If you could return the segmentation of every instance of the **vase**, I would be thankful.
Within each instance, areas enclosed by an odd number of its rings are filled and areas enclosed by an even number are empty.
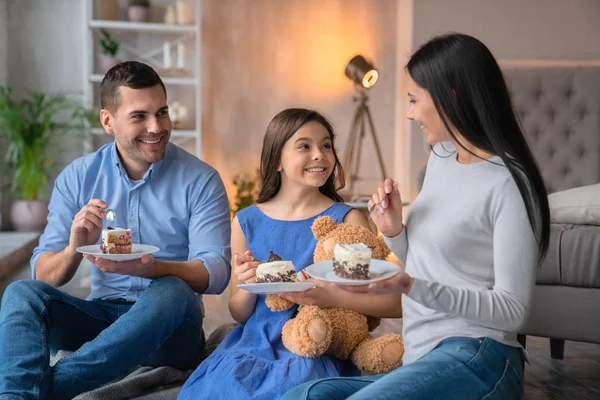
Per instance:
[[[132,22],[147,22],[149,19],[149,9],[148,7],[140,6],[129,6],[128,9],[128,20]]]
[[[99,66],[100,71],[105,74],[106,73],[114,66],[121,62],[120,61],[120,60],[114,56],[104,54],[100,54],[98,62],[99,62],[98,68]]]
[[[13,226],[16,231],[25,232],[42,232],[47,223],[48,209],[48,202],[40,200],[17,200],[12,202],[11,211],[11,221]]]
[[[95,19],[102,20],[119,20],[119,0],[96,0],[95,3],[96,7],[95,12],[96,10]]]

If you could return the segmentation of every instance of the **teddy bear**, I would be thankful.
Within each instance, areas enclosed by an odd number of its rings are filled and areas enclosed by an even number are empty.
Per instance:
[[[388,334],[374,339],[369,332],[376,328],[380,319],[368,317],[352,310],[341,308],[321,308],[314,306],[302,306],[295,317],[287,321],[282,330],[282,340],[287,349],[297,355],[311,358],[326,354],[342,360],[351,359],[361,370],[377,374],[388,373],[401,365],[404,349],[402,337],[397,334]],[[311,228],[315,237],[318,241],[314,253],[314,263],[333,259],[333,248],[337,244],[363,243],[372,248],[373,259],[385,259],[391,252],[382,238],[363,226],[345,223],[337,224],[331,217],[323,216],[316,219]],[[291,308],[294,303],[274,294],[267,295],[266,303],[272,311],[282,311]]]

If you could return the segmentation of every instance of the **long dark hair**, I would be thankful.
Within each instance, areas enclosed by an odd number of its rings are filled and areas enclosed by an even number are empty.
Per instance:
[[[453,132],[451,125],[471,144],[477,148],[500,157],[503,161],[517,185],[526,207],[529,221],[538,241],[540,262],[545,255],[548,247],[550,230],[550,219],[546,187],[534,157],[524,137],[509,94],[501,69],[487,47],[477,39],[463,34],[448,34],[434,38],[419,48],[409,60],[406,69],[415,83],[429,92],[445,127],[459,145],[464,148]]]
[[[337,202],[343,201],[337,191],[343,188],[345,183],[343,170],[335,149],[334,141],[335,137],[332,125],[325,117],[316,111],[299,108],[290,108],[278,113],[269,124],[264,137],[260,165],[261,189],[256,203],[263,203],[271,199],[279,192],[281,185],[281,176],[277,168],[280,162],[283,146],[294,134],[301,127],[307,123],[313,121],[318,122],[326,128],[332,143],[332,149],[335,159],[334,169],[324,185],[319,188],[321,193]]]

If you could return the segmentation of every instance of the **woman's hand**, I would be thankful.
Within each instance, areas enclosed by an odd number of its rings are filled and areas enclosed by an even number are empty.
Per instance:
[[[234,272],[236,276],[240,283],[245,284],[252,284],[256,283],[256,270],[260,262],[256,261],[253,256],[251,251],[248,250],[242,254],[235,253],[234,258]]]
[[[340,288],[347,291],[357,293],[365,293],[382,294],[399,293],[408,294],[413,286],[414,280],[410,275],[402,271],[392,277],[384,280],[371,283],[367,285],[339,285]]]
[[[368,209],[371,210],[374,206],[376,209],[373,213],[371,218],[381,233],[388,237],[396,237],[401,233],[404,227],[402,221],[402,202],[398,187],[398,183],[390,179],[386,179],[384,182],[372,196],[368,203]]]
[[[307,290],[303,292],[294,292],[280,293],[279,295],[284,298],[297,304],[309,306],[317,306],[322,308],[335,307],[339,305],[340,289],[335,285],[311,278],[305,282],[318,282],[318,286]]]

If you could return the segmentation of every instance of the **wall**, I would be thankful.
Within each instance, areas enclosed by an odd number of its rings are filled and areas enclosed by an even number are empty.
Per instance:
[[[505,0],[501,1],[491,0],[414,0],[413,30],[413,45],[415,49],[436,34],[452,31],[470,34],[484,42],[501,63],[506,60],[587,60],[600,60],[600,48],[598,40],[600,36],[600,1],[594,0]],[[414,180],[419,170],[425,165],[428,153],[421,130],[412,123],[407,142],[409,146],[405,154],[410,158],[409,166],[406,174],[411,181],[410,197],[414,198],[416,191]]]
[[[55,0],[51,1],[29,0],[21,0],[17,2],[9,1],[7,7],[9,17],[6,25],[8,30],[7,63],[8,67],[7,80],[14,88],[17,97],[26,95],[30,91],[37,91],[51,94],[62,93],[75,100],[80,99],[82,92],[83,71],[81,64],[83,50],[82,19],[82,2],[73,0]],[[57,157],[57,164],[54,169],[53,177],[72,160],[82,155],[82,139],[79,133],[73,133],[61,139]],[[46,197],[50,197],[52,181],[46,191]]]
[[[344,69],[348,60],[356,54],[362,54],[373,61],[380,72],[380,80],[370,91],[370,104],[388,173],[392,174],[394,162],[395,87],[396,71],[395,48],[396,2],[387,0],[290,0],[286,1],[258,0],[248,1],[214,0],[204,2],[203,37],[203,138],[204,158],[218,169],[228,181],[235,173],[258,168],[263,136],[267,125],[276,113],[288,107],[299,106],[318,109],[331,119],[338,136],[337,149],[341,156],[346,144],[354,110],[352,99],[354,92],[353,84],[344,76]],[[372,193],[379,178],[370,139],[366,138],[361,168],[363,176],[375,179],[362,187],[366,193]]]
[[[0,0],[0,85],[6,83],[7,73],[7,56],[8,58],[7,49],[8,42],[7,15],[7,0]]]
[[[343,154],[354,110],[352,85],[343,74],[345,63],[358,52],[373,60],[381,73],[379,83],[370,91],[372,111],[388,174],[402,181],[406,199],[412,199],[416,193],[413,182],[427,155],[421,132],[405,122],[405,78],[402,69],[408,55],[418,46],[436,33],[453,30],[472,34],[485,41],[499,59],[600,59],[600,50],[597,39],[600,35],[600,2],[596,0],[524,0],[397,0],[203,0],[203,55],[202,76],[203,158],[217,168],[228,182],[236,173],[257,168],[264,131],[269,121],[278,111],[291,106],[314,107],[324,112],[332,121],[338,134],[338,151]],[[76,92],[81,90],[83,69],[82,0],[28,0],[12,1],[0,0],[0,35],[4,26],[11,38],[5,48],[7,61],[5,76],[21,93],[29,89]],[[366,140],[361,173],[375,179],[364,187],[366,192],[370,192],[378,175],[371,144]],[[82,146],[79,139],[71,137],[65,143],[58,168],[81,154]],[[10,17],[6,24],[1,23],[3,8]]]
[[[0,86],[6,84],[7,78],[7,46],[8,42],[7,15],[7,4],[6,0],[0,0]],[[9,204],[8,197],[5,193],[4,186],[6,183],[4,182],[3,163],[5,145],[0,137],[0,232],[7,225],[8,221]]]
[[[345,63],[357,53],[373,60],[380,73],[380,80],[370,92],[372,113],[389,175],[393,172],[394,158],[395,91],[396,67],[395,50],[396,2],[387,0],[291,0],[283,2],[271,0],[204,0],[202,28],[203,40],[203,83],[202,100],[203,158],[217,168],[227,182],[237,173],[258,167],[263,134],[270,119],[285,107],[300,106],[317,108],[330,118],[338,134],[338,150],[342,156],[354,111],[352,83],[344,76]],[[80,91],[82,82],[83,37],[81,33],[82,4],[74,0],[54,0],[50,2],[24,0],[8,5],[11,16],[8,26],[12,36],[8,51],[15,54],[9,61],[9,80],[20,90],[34,88],[47,91]],[[368,162],[375,156],[370,141],[366,139],[362,167],[365,176],[375,178],[364,191],[370,193],[379,179],[378,170]],[[78,143],[68,143],[72,151],[62,154],[61,166],[80,154],[75,151],[82,148]]]

